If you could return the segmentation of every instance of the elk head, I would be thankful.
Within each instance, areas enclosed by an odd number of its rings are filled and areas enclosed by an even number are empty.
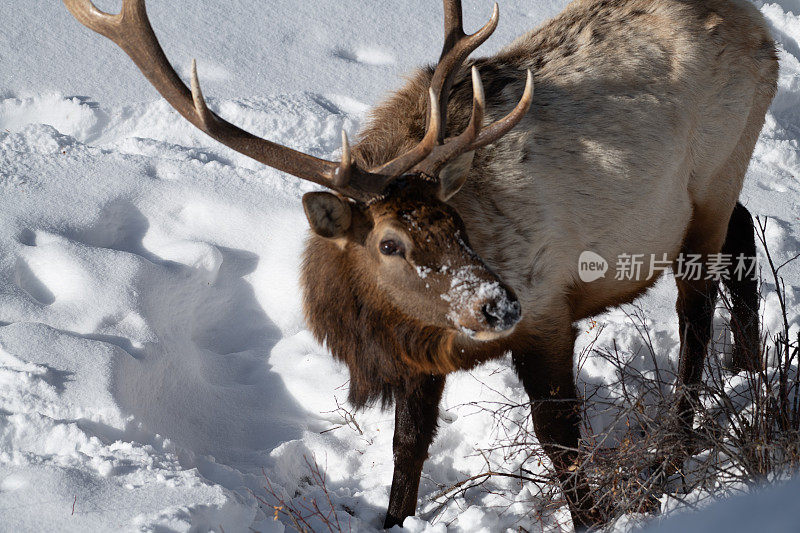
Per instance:
[[[344,255],[360,277],[360,283],[375,287],[389,303],[403,315],[427,325],[457,330],[476,340],[488,340],[509,333],[520,317],[520,307],[514,294],[483,262],[470,246],[464,225],[456,211],[439,197],[441,186],[416,174],[409,174],[393,181],[383,197],[366,204],[357,203],[328,192],[315,192],[304,195],[303,203],[311,227],[316,236],[336,243],[329,252],[331,261],[340,260],[335,255]]]
[[[340,253],[351,254],[362,275],[371,277],[375,287],[403,314],[428,325],[458,330],[477,340],[489,340],[509,332],[521,317],[520,306],[515,296],[470,248],[463,221],[447,201],[459,190],[468,177],[474,151],[499,139],[519,122],[528,111],[532,98],[532,75],[528,70],[526,87],[520,102],[506,117],[483,127],[485,100],[478,70],[472,67],[473,105],[469,125],[457,136],[445,139],[448,97],[455,76],[469,54],[482,44],[496,28],[499,16],[497,3],[489,23],[472,35],[464,34],[460,0],[444,0],[445,20],[445,44],[431,81],[426,132],[415,147],[379,166],[363,169],[354,163],[346,133],[342,134],[342,159],[338,163],[319,159],[255,136],[227,122],[208,109],[200,88],[194,61],[192,65],[191,89],[187,88],[167,60],[147,18],[144,0],[124,0],[120,14],[112,15],[98,10],[90,0],[63,0],[73,15],[83,24],[110,39],[125,51],[162,96],[185,118],[214,139],[262,163],[335,191],[307,193],[302,201],[312,231],[319,238],[333,242]]]

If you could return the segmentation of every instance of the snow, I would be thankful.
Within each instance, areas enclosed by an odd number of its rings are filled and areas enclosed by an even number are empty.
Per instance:
[[[311,186],[258,164],[211,141],[169,109],[118,48],[74,22],[60,1],[5,2],[0,40],[0,375],[0,531],[132,531],[283,531],[291,522],[257,499],[270,500],[264,472],[277,492],[295,503],[324,496],[311,480],[307,461],[319,464],[344,529],[375,531],[382,523],[392,472],[392,414],[371,408],[350,420],[345,401],[347,373],[307,331],[301,310],[298,269],[307,227],[299,199]],[[438,58],[441,40],[439,3],[420,0],[391,4],[361,0],[308,2],[150,0],[151,18],[168,54],[184,76],[195,56],[209,105],[227,119],[255,133],[318,156],[334,157],[342,128],[354,135],[371,105],[401,82],[401,74]],[[406,520],[408,531],[497,531],[520,526],[535,532],[569,519],[565,510],[544,516],[531,515],[528,503],[543,490],[534,483],[495,482],[515,499],[512,503],[488,492],[469,491],[441,509],[430,498],[442,488],[483,470],[485,461],[476,451],[491,446],[501,431],[493,417],[469,402],[524,401],[524,392],[505,359],[450,377],[445,393],[439,431],[423,473],[417,517]],[[757,3],[781,44],[781,85],[755,152],[742,199],[752,213],[770,217],[767,241],[778,262],[800,251],[800,4],[795,0]],[[674,284],[665,278],[640,301],[665,365],[677,364],[678,341]],[[502,0],[500,27],[481,52],[487,55],[560,10],[566,1]],[[595,319],[605,327],[598,343],[615,341],[622,351],[636,353],[642,339],[623,311],[615,310]],[[800,330],[800,263],[784,268],[792,331]],[[478,27],[492,11],[490,0],[465,1],[466,27]],[[600,362],[588,362],[578,377],[582,383],[603,385],[609,374]],[[764,327],[777,332],[782,322],[773,293],[764,307]],[[575,346],[579,353],[595,338],[588,325]],[[96,5],[113,12],[120,2],[105,0]],[[599,414],[590,420],[596,429],[607,423]],[[653,363],[644,359],[634,362],[647,371]],[[796,496],[797,483],[782,489]]]
[[[691,513],[685,512],[677,515],[661,524],[647,530],[652,533],[704,533],[713,532],[736,533],[750,533],[754,531],[786,532],[798,530],[798,520],[795,513],[797,497],[800,492],[800,480],[796,480],[774,487],[758,490],[751,494],[737,496],[715,503],[699,513]]]

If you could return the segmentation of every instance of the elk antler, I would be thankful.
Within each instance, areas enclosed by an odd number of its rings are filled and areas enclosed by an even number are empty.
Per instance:
[[[450,90],[454,79],[466,58],[479,46],[489,38],[497,26],[499,18],[499,9],[496,2],[490,20],[479,30],[470,36],[464,32],[461,0],[444,0],[444,19],[445,40],[439,62],[432,77],[431,88],[438,94],[439,130],[439,143],[423,161],[413,167],[413,171],[435,177],[446,162],[466,152],[478,149],[494,142],[511,130],[526,114],[532,102],[533,80],[530,70],[527,71],[526,85],[522,97],[516,106],[508,115],[483,129],[482,124],[485,107],[485,100],[483,86],[477,69],[473,66],[472,71],[473,95],[473,109],[469,124],[459,136],[445,140],[447,124],[447,108]],[[428,117],[435,115],[432,110]]]
[[[431,86],[438,97],[441,127],[439,138],[440,143],[444,141],[446,133],[446,116],[450,90],[454,79],[459,69],[468,56],[492,35],[496,28],[499,20],[499,6],[495,2],[491,19],[479,30],[470,36],[463,31],[463,18],[461,0],[444,0],[444,28],[445,38],[440,58],[431,80]]]
[[[62,0],[76,19],[90,29],[110,39],[125,51],[154,87],[184,118],[219,142],[262,163],[301,178],[335,190],[346,196],[363,201],[378,195],[389,179],[406,171],[427,157],[436,145],[442,129],[437,94],[431,89],[429,125],[423,139],[416,147],[385,164],[365,171],[357,168],[352,164],[347,136],[343,133],[342,161],[337,163],[317,158],[255,136],[224,120],[208,109],[201,92],[194,60],[192,64],[191,90],[186,87],[168,61],[154,33],[147,16],[144,0],[124,0],[119,14],[113,15],[101,11],[89,0]]]
[[[533,90],[533,77],[531,71],[527,70],[526,84],[521,98],[513,110],[501,119],[483,128],[482,123],[485,107],[485,100],[483,86],[477,68],[473,66],[472,71],[473,95],[473,108],[470,121],[464,131],[456,137],[446,140],[444,144],[437,145],[425,159],[413,167],[413,171],[430,176],[437,176],[442,167],[449,161],[464,153],[484,147],[494,142],[503,136],[519,123],[528,111],[532,102]]]
[[[388,181],[412,169],[433,175],[446,161],[462,153],[487,145],[505,134],[524,116],[530,104],[532,85],[530,71],[523,99],[508,116],[486,128],[481,129],[485,102],[479,76],[473,71],[473,80],[475,95],[472,118],[468,127],[461,135],[443,144],[445,132],[448,96],[454,76],[468,55],[491,35],[497,24],[499,11],[496,3],[491,20],[480,30],[469,37],[463,31],[460,0],[445,0],[445,42],[439,64],[434,73],[429,91],[428,125],[424,137],[415,147],[383,165],[364,170],[356,167],[352,162],[349,142],[343,130],[342,160],[338,162],[323,160],[255,136],[224,120],[208,108],[202,94],[197,74],[196,61],[192,62],[191,89],[187,88],[168,61],[155,35],[146,13],[145,0],[124,0],[119,14],[113,15],[101,11],[89,0],[62,0],[74,17],[88,28],[112,40],[127,54],[161,95],[187,120],[217,141],[268,166],[337,191],[346,196],[361,201],[367,201],[381,194]]]

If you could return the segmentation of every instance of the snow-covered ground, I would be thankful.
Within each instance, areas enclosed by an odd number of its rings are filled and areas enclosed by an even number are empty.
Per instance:
[[[347,373],[311,337],[302,319],[298,281],[299,259],[307,229],[299,198],[310,186],[251,161],[209,140],[171,110],[114,45],[79,25],[56,0],[6,0],[0,30],[0,510],[0,531],[206,530],[280,532],[287,517],[257,500],[270,500],[262,468],[275,490],[297,502],[320,495],[305,460],[319,463],[344,530],[372,530],[381,526],[391,479],[392,413],[369,410],[356,415],[357,425],[344,422]],[[195,56],[210,105],[227,119],[255,133],[315,155],[335,157],[342,127],[355,134],[369,107],[401,82],[401,74],[439,57],[441,3],[424,0],[390,3],[366,1],[150,0],[151,18],[169,56],[184,75]],[[449,378],[439,431],[423,473],[418,517],[405,522],[410,531],[495,531],[522,526],[529,532],[552,527],[567,514],[541,520],[530,508],[482,491],[468,492],[441,509],[429,499],[441,488],[483,470],[485,461],[475,450],[489,447],[497,437],[491,416],[465,403],[506,398],[524,402],[524,393],[506,360]],[[777,3],[757,2],[781,46],[780,88],[755,153],[742,199],[752,213],[771,217],[767,241],[779,262],[800,252],[800,0]],[[564,0],[502,0],[500,28],[480,52],[487,55],[563,8]],[[673,283],[665,278],[641,300],[659,352],[674,366],[678,352]],[[622,311],[613,311],[597,319],[605,327],[600,343],[615,339],[621,350],[635,354],[642,338]],[[783,269],[793,330],[800,328],[800,264]],[[476,28],[492,12],[490,0],[465,0],[466,26]],[[496,483],[520,502],[536,496],[539,486]],[[584,383],[604,383],[606,368],[589,362],[578,377]],[[775,298],[771,295],[763,312],[766,330],[780,327]],[[103,0],[98,7],[115,12],[119,1]],[[579,337],[578,351],[594,338],[591,332]]]

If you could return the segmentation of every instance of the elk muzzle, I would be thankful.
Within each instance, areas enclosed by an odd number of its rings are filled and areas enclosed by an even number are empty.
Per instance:
[[[522,317],[521,306],[514,292],[489,272],[476,273],[473,269],[465,268],[454,276],[451,289],[441,297],[449,302],[451,309],[448,317],[458,328],[463,333],[475,340],[484,341],[492,340],[510,334]],[[486,278],[480,274],[490,274]]]
[[[485,304],[480,308],[487,325],[497,331],[505,331],[514,327],[521,318],[521,307],[518,301],[505,298],[498,301],[492,301]]]

